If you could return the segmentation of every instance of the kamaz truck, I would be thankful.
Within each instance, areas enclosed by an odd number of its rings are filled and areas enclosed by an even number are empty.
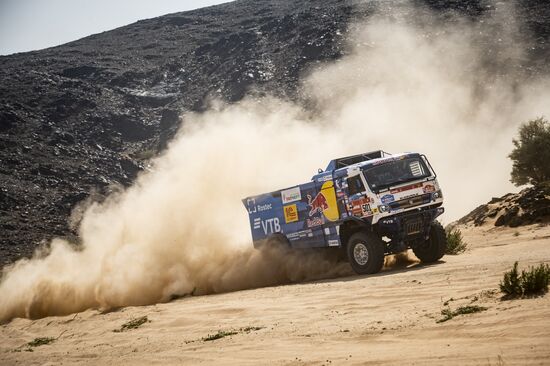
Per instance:
[[[281,244],[295,249],[338,247],[357,274],[370,274],[379,272],[383,266],[385,255],[400,253],[410,248],[422,262],[435,262],[444,255],[446,247],[446,237],[443,226],[435,219],[444,212],[443,196],[434,171],[425,155],[418,153],[389,154],[381,150],[332,160],[324,171],[320,169],[309,182],[272,192],[246,198],[242,200],[248,212],[254,246],[258,248],[265,245]]]

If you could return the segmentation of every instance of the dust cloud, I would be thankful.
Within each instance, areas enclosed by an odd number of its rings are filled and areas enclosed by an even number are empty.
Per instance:
[[[389,269],[402,268],[410,266],[412,264],[416,264],[421,262],[412,252],[413,251],[409,249],[409,250],[399,253],[385,256],[384,260],[384,264],[383,269]]]
[[[513,189],[507,182],[510,166],[506,156],[511,148],[511,139],[519,123],[539,115],[550,115],[548,79],[538,78],[536,83],[522,80],[517,66],[523,62],[523,52],[512,10],[506,8],[483,21],[494,26],[496,35],[481,34],[477,26],[457,17],[445,24],[438,24],[425,10],[413,22],[387,19],[383,14],[371,17],[368,23],[351,27],[348,54],[337,62],[324,65],[304,76],[302,91],[309,107],[271,97],[247,99],[232,106],[214,102],[207,113],[186,115],[178,135],[163,154],[153,161],[152,170],[141,175],[132,187],[112,195],[102,202],[87,205],[79,225],[80,244],[76,246],[59,239],[53,240],[49,248],[30,260],[22,260],[4,269],[0,285],[0,322],[16,317],[38,317],[76,312],[89,308],[110,308],[168,301],[174,296],[189,294],[199,295],[350,274],[349,266],[326,258],[317,252],[296,254],[283,250],[252,250],[247,214],[240,200],[244,197],[282,188],[306,181],[332,158],[377,149],[393,152],[416,151],[426,153],[438,174],[446,200],[446,220],[453,220],[492,196]],[[490,63],[481,51],[490,45],[497,53]]]

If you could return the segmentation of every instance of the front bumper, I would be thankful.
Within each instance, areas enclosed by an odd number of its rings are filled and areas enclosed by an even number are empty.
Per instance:
[[[437,217],[444,213],[444,207],[439,207],[430,206],[394,215],[385,217],[378,221],[378,230],[380,235],[389,237],[392,241],[396,240],[400,242],[418,239],[427,239],[429,235],[430,225]]]

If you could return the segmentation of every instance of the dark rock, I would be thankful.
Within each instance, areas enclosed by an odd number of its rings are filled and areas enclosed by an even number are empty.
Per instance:
[[[0,177],[2,181],[0,193],[0,223],[10,225],[0,231],[0,265],[31,254],[40,241],[51,239],[53,235],[75,238],[67,221],[73,206],[93,192],[107,193],[113,184],[130,185],[142,168],[142,162],[165,148],[180,126],[179,116],[185,112],[205,110],[211,97],[227,102],[236,102],[252,91],[258,95],[270,94],[308,105],[307,96],[302,94],[300,78],[320,63],[336,60],[349,51],[345,35],[349,33],[349,25],[367,18],[376,13],[415,22],[419,13],[398,1],[375,1],[315,0],[297,1],[239,0],[221,5],[149,19],[53,48],[0,57]],[[523,34],[533,35],[520,65],[505,59],[504,66],[517,68],[526,79],[536,79],[550,72],[550,3],[542,1],[516,3]],[[463,14],[475,23],[495,8],[483,0],[413,0],[415,4],[434,9],[433,22],[453,21],[451,13]],[[523,217],[535,220],[547,211],[547,199],[532,197],[522,203]],[[478,45],[488,62],[486,74],[493,72],[489,63],[500,62],[492,48],[494,37],[486,37]],[[481,209],[470,217],[479,224],[485,221],[486,210]],[[498,31],[484,22],[484,33],[491,35]],[[513,196],[502,198],[514,206]],[[270,72],[265,74],[267,60]]]
[[[56,131],[49,142],[50,145],[53,146],[60,144],[64,144],[71,145],[75,143],[75,137],[70,133],[63,131]]]
[[[178,26],[182,26],[193,22],[194,21],[192,18],[180,17],[168,17],[165,23],[165,24],[169,25]]]
[[[161,131],[163,131],[171,129],[175,126],[177,126],[179,122],[179,112],[175,110],[168,109],[164,109],[162,113],[159,127]]]
[[[65,205],[69,207],[73,207],[78,203],[85,200],[89,195],[87,192],[78,192],[74,193],[71,193],[65,196],[61,199],[60,204]]]
[[[100,71],[100,69],[96,67],[86,65],[82,65],[84,66],[73,67],[65,69],[62,71],[61,75],[65,77],[74,78],[84,78],[93,76],[96,73]]]
[[[512,207],[510,208],[505,210],[504,214],[498,217],[498,218],[495,222],[495,226],[500,226],[509,225],[512,220],[517,218],[517,214],[519,211],[519,207]]]
[[[495,221],[495,226],[504,226],[515,227],[550,221],[550,185],[546,184],[527,188],[516,194],[510,193],[500,198],[494,198],[487,204],[478,207],[470,213],[459,220],[458,223],[465,224],[472,222],[476,225],[480,225],[486,222],[487,218],[497,218]],[[498,206],[489,211],[488,204],[498,204]]]
[[[120,133],[123,139],[127,141],[132,142],[141,141],[150,138],[154,136],[155,132],[154,128],[144,125],[138,118],[128,115],[113,115],[110,117],[110,121],[114,130]]]
[[[132,178],[135,178],[139,172],[143,170],[143,167],[132,159],[126,157],[120,160],[120,164],[121,168],[126,174]]]
[[[50,166],[44,165],[40,165],[37,169],[38,174],[46,176],[57,176],[59,173],[56,171]]]
[[[8,111],[0,111],[0,132],[5,132],[17,126],[18,122],[19,122],[19,118],[14,112]]]
[[[459,224],[465,224],[473,220],[476,225],[481,225],[484,221],[484,217],[488,209],[487,205],[480,205],[468,214],[459,220],[458,221]]]

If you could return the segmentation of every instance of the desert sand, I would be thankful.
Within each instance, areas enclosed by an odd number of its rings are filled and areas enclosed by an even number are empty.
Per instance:
[[[530,226],[517,229],[501,228],[486,225],[480,228],[461,227],[470,249],[465,254],[443,257],[442,261],[432,265],[413,263],[392,266],[377,275],[348,277],[205,296],[188,297],[152,306],[130,307],[103,314],[96,309],[61,317],[50,317],[36,320],[16,319],[0,327],[0,365],[31,364],[224,364],[325,365],[334,364],[367,365],[550,365],[550,295],[524,299],[502,301],[498,286],[503,273],[517,260],[522,268],[544,262],[550,262],[550,226]],[[469,304],[487,307],[486,311],[459,316],[438,324],[442,310]],[[147,316],[148,321],[139,327],[122,332],[113,332],[131,319]],[[46,346],[30,347],[26,344],[38,337],[52,337],[56,340]],[[233,335],[210,341],[203,339],[220,331],[236,331]]]

